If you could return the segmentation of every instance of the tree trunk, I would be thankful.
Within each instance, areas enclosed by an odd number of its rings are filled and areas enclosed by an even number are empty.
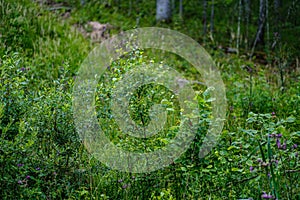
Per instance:
[[[171,18],[171,9],[170,0],[157,0],[156,5],[156,18],[157,22],[162,21],[169,21]]]
[[[211,11],[210,26],[210,34],[212,40],[213,38],[214,24],[214,0],[212,0]]]
[[[274,0],[274,6],[275,22],[275,31],[278,32],[279,32],[280,27],[279,25],[281,20],[280,11],[279,12],[281,5],[281,1],[279,0]]]
[[[270,37],[269,22],[269,5],[268,0],[265,0],[265,6],[266,12],[265,10],[266,14],[265,12],[266,15],[265,20],[266,18],[265,22],[266,20],[266,25],[267,41],[267,51],[269,55],[269,47]]]
[[[179,15],[181,19],[183,16],[183,4],[182,0],[179,0]]]
[[[241,23],[242,8],[242,0],[239,0],[238,9],[238,20],[237,35],[237,42],[236,47],[237,51],[239,51],[240,37],[240,28],[241,24],[240,21]]]
[[[203,0],[203,34],[205,37],[207,30],[207,0]]]
[[[132,0],[130,0],[129,3],[129,8],[128,15],[130,16],[132,12]]]
[[[265,4],[265,0],[260,0],[259,10],[259,14],[258,27],[255,39],[254,41],[251,55],[253,55],[255,47],[258,45],[264,45],[264,41],[265,27],[265,11],[266,13]]]
[[[279,38],[280,34],[280,27],[281,19],[280,10],[279,12],[281,5],[281,1],[279,0],[274,0],[274,16],[275,14],[274,26],[275,28],[274,29],[275,31],[273,37],[273,41],[271,47],[272,50],[274,50],[276,46],[279,41],[278,41],[280,37]]]
[[[247,50],[249,46],[248,42],[249,40],[249,26],[250,20],[251,10],[251,6],[250,8],[251,3],[250,0],[244,0],[245,16],[245,24],[246,28],[245,29],[245,45]]]
[[[175,0],[172,0],[171,4],[172,2],[172,14],[174,14],[175,10]]]

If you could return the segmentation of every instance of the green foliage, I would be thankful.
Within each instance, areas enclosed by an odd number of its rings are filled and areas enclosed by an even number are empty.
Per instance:
[[[49,1],[49,8],[28,0],[16,1],[0,0],[0,133],[0,196],[4,199],[197,199],[261,199],[264,193],[279,199],[300,199],[299,170],[300,121],[299,117],[300,103],[300,81],[297,61],[298,51],[298,22],[289,18],[297,19],[297,6],[290,8],[291,11],[282,32],[282,40],[268,56],[266,65],[255,64],[255,58],[249,61],[247,55],[230,55],[222,51],[222,46],[235,46],[236,37],[237,1],[215,1],[215,31],[210,43],[202,34],[202,18],[203,10],[198,1],[184,1],[183,19],[177,14],[178,2],[175,6],[171,23],[155,24],[155,1],[130,1],[115,0],[104,1],[86,0],[82,6],[79,0],[69,1],[61,0]],[[89,21],[96,21],[113,24],[111,34],[137,27],[157,25],[174,29],[186,34],[199,41],[206,41],[204,45],[213,57],[221,73],[227,89],[228,111],[224,129],[218,143],[206,157],[200,158],[199,153],[204,137],[211,122],[211,101],[208,89],[199,84],[191,84],[195,90],[200,114],[199,126],[196,136],[189,149],[178,159],[168,167],[150,173],[142,174],[125,173],[113,170],[104,165],[90,155],[75,131],[72,109],[72,88],[78,67],[93,45],[75,30],[74,25],[83,25]],[[178,100],[168,88],[153,83],[141,87],[134,91],[130,100],[129,113],[134,122],[144,127],[151,122],[151,108],[158,103],[163,103],[168,113],[166,126],[160,133],[148,140],[144,140],[123,134],[112,116],[110,104],[112,89],[130,69],[146,64],[157,63],[173,67],[189,80],[200,80],[204,79],[191,65],[178,56],[164,52],[137,49],[111,64],[99,81],[95,97],[96,110],[98,119],[110,140],[118,147],[132,151],[149,152],[168,144],[177,132],[180,108]],[[245,52],[250,45],[249,38],[255,34],[257,16],[253,15],[248,32],[250,37],[246,38],[246,27],[242,27],[244,42],[241,46]],[[72,10],[70,18],[61,20],[59,16],[67,12],[65,8],[49,12],[56,3]],[[288,10],[291,4],[287,3],[282,10]],[[258,9],[257,5],[253,3],[253,10]]]
[[[0,24],[0,55],[2,55],[13,52],[18,52],[23,54],[28,58],[35,58],[25,64],[30,65],[32,73],[31,75],[35,77],[35,79],[55,79],[59,77],[59,71],[65,61],[70,64],[70,73],[74,75],[80,63],[86,54],[89,46],[86,40],[68,24],[59,22],[58,17],[53,14],[46,11],[31,1],[26,0],[18,1],[7,1],[1,0],[0,3],[1,7],[0,12],[1,19]]]
[[[75,194],[77,189],[85,184],[83,180],[85,174],[79,171],[84,162],[81,159],[86,155],[80,145],[78,137],[75,133],[71,109],[71,97],[69,92],[72,84],[72,80],[62,76],[58,79],[54,81],[55,86],[51,88],[40,85],[41,90],[37,91],[29,87],[28,69],[21,67],[26,63],[16,54],[11,56],[7,55],[2,58],[1,69],[1,112],[0,126],[1,138],[1,158],[0,162],[1,168],[1,196],[7,199],[19,198],[20,199],[30,199],[35,198],[44,199],[49,197],[56,198],[68,198]]]

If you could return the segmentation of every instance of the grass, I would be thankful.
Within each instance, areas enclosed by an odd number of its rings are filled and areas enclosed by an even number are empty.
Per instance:
[[[226,54],[220,50],[215,50],[206,46],[221,73],[226,86],[228,106],[227,116],[220,140],[210,153],[204,158],[199,158],[199,149],[202,143],[203,134],[207,131],[211,113],[209,98],[205,96],[206,88],[195,84],[191,85],[198,91],[197,101],[201,110],[201,122],[195,138],[187,151],[177,160],[169,166],[150,173],[138,174],[122,172],[108,168],[89,153],[78,136],[74,123],[72,102],[74,81],[80,64],[95,45],[74,29],[74,24],[84,25],[87,21],[98,20],[103,23],[110,22],[115,28],[111,34],[137,27],[156,25],[144,9],[139,10],[139,5],[132,5],[132,13],[124,14],[113,4],[90,1],[82,7],[78,2],[72,4],[71,17],[65,20],[61,19],[61,14],[66,10],[47,11],[48,7],[41,6],[29,0],[15,1],[0,0],[1,9],[0,34],[0,73],[0,166],[0,195],[5,199],[187,199],[260,199],[270,195],[279,199],[300,199],[299,174],[299,152],[300,136],[299,128],[300,92],[299,71],[295,69],[287,73],[290,60],[289,48],[283,46],[280,55],[276,55],[280,63],[287,63],[283,69],[284,81],[284,88],[282,88],[281,68],[276,69],[270,65],[261,65],[240,56]],[[173,119],[170,114],[168,124],[162,133],[146,141],[124,136],[111,116],[110,95],[117,80],[130,69],[144,63],[159,62],[173,66],[188,79],[197,80],[201,79],[201,75],[193,70],[188,63],[173,54],[152,52],[144,50],[139,50],[128,55],[113,63],[111,69],[99,83],[95,101],[98,118],[109,132],[110,140],[124,149],[152,151],[169,142],[173,137],[174,129],[170,129],[178,123],[178,114]],[[149,109],[153,99],[149,99],[149,93],[163,92],[169,106],[179,113],[178,105],[165,88],[149,85],[136,91],[130,101],[132,118],[142,125],[147,125]],[[195,36],[198,29],[190,20],[183,24],[175,16],[171,28]],[[137,110],[142,110],[142,118],[136,115]],[[141,17],[137,25],[136,15]],[[154,3],[149,1],[148,5],[153,7]],[[143,148],[148,144],[148,149]]]

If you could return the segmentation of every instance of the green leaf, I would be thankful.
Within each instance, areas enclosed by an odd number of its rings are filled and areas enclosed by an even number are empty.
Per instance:
[[[242,172],[244,170],[237,168],[232,168],[231,171],[235,172],[239,171],[237,172]]]
[[[232,149],[236,149],[236,147],[234,146],[230,146],[230,148],[229,146],[227,150],[230,151]]]
[[[187,169],[185,167],[181,167],[182,172],[183,171],[187,171]]]
[[[286,121],[286,122],[291,123],[295,122],[296,118],[295,120],[295,117],[291,116],[287,118]]]
[[[251,166],[253,166],[253,161],[251,160],[247,160],[246,165]]]

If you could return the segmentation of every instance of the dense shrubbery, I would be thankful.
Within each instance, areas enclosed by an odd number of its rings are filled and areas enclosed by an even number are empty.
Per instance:
[[[252,197],[256,198],[260,196],[262,191],[271,194],[273,190],[283,198],[295,198],[299,190],[298,181],[299,158],[297,144],[299,144],[299,119],[295,117],[298,104],[292,106],[282,105],[279,102],[300,101],[296,90],[289,90],[289,100],[286,94],[276,93],[276,100],[267,95],[270,107],[252,108],[258,111],[273,111],[268,114],[256,114],[249,112],[247,120],[243,120],[244,111],[243,102],[231,100],[226,126],[218,146],[206,158],[198,159],[198,148],[202,141],[198,136],[187,152],[174,164],[164,169],[146,175],[138,174],[128,174],[110,170],[92,158],[88,156],[76,133],[73,122],[71,101],[72,95],[73,77],[66,77],[68,65],[64,65],[61,75],[51,86],[40,84],[38,89],[30,87],[30,69],[23,67],[26,63],[19,54],[3,56],[1,64],[2,77],[1,82],[1,169],[1,188],[2,196],[26,198],[40,197],[65,198],[82,198],[91,196],[107,198],[132,198],[139,196],[146,198],[175,198],[184,197],[189,198],[200,197],[208,193],[213,198],[225,197],[240,198]],[[138,63],[132,58],[138,56],[141,63],[145,58],[139,54],[130,56],[130,60],[120,61],[110,68],[119,72],[120,63],[128,67]],[[98,91],[104,98],[114,83],[110,81],[105,81],[108,85],[104,88],[100,87]],[[112,140],[117,143],[122,137],[120,133],[113,131]],[[98,110],[100,116],[105,114],[105,104],[99,105]],[[114,76],[107,76],[107,80],[111,80],[121,75],[109,72]],[[109,116],[104,124],[111,128],[115,122],[109,122]],[[247,90],[238,94],[249,97]],[[198,133],[205,132],[205,127]],[[143,196],[137,191],[143,191]],[[124,143],[129,148],[128,143]]]
[[[0,196],[4,199],[209,199],[254,199],[274,197],[281,199],[300,199],[299,170],[300,121],[299,117],[300,103],[300,87],[299,74],[293,73],[293,81],[289,81],[290,75],[285,73],[285,88],[280,90],[280,70],[271,72],[250,61],[233,56],[229,56],[217,50],[211,50],[217,65],[220,70],[227,89],[228,107],[227,117],[221,138],[217,146],[204,158],[199,159],[199,148],[210,121],[210,100],[205,87],[196,84],[192,87],[199,91],[197,99],[202,117],[197,135],[189,149],[174,163],[167,167],[151,173],[142,174],[124,173],[112,170],[102,164],[87,152],[75,129],[72,107],[72,91],[78,66],[91,45],[75,32],[66,31],[71,29],[67,23],[62,24],[52,15],[28,1],[0,1],[4,9],[0,10],[1,16],[5,16],[1,22],[0,74]],[[142,149],[137,141],[123,135],[111,117],[110,102],[111,89],[128,70],[144,63],[155,62],[172,66],[189,79],[199,80],[201,76],[192,69],[189,64],[172,54],[160,53],[154,58],[150,57],[155,53],[144,50],[136,50],[113,63],[99,82],[95,98],[97,115],[99,120],[109,132],[111,141],[123,148],[133,150]],[[162,101],[161,96],[150,98],[151,94],[158,92],[165,95],[168,108],[178,114],[178,103],[167,88],[153,84],[138,89],[131,99],[130,116],[138,123],[147,124],[149,120],[149,109],[154,101]],[[158,148],[172,137],[171,133],[165,137],[159,136],[147,144],[153,149]],[[78,11],[71,20],[89,20],[91,16],[80,18],[86,10],[93,7],[89,2],[81,11],[78,3]],[[170,126],[176,124],[180,119],[169,117]],[[137,109],[142,113],[140,118],[136,113]],[[125,27],[133,26],[128,22]],[[111,16],[109,12],[103,15]]]

